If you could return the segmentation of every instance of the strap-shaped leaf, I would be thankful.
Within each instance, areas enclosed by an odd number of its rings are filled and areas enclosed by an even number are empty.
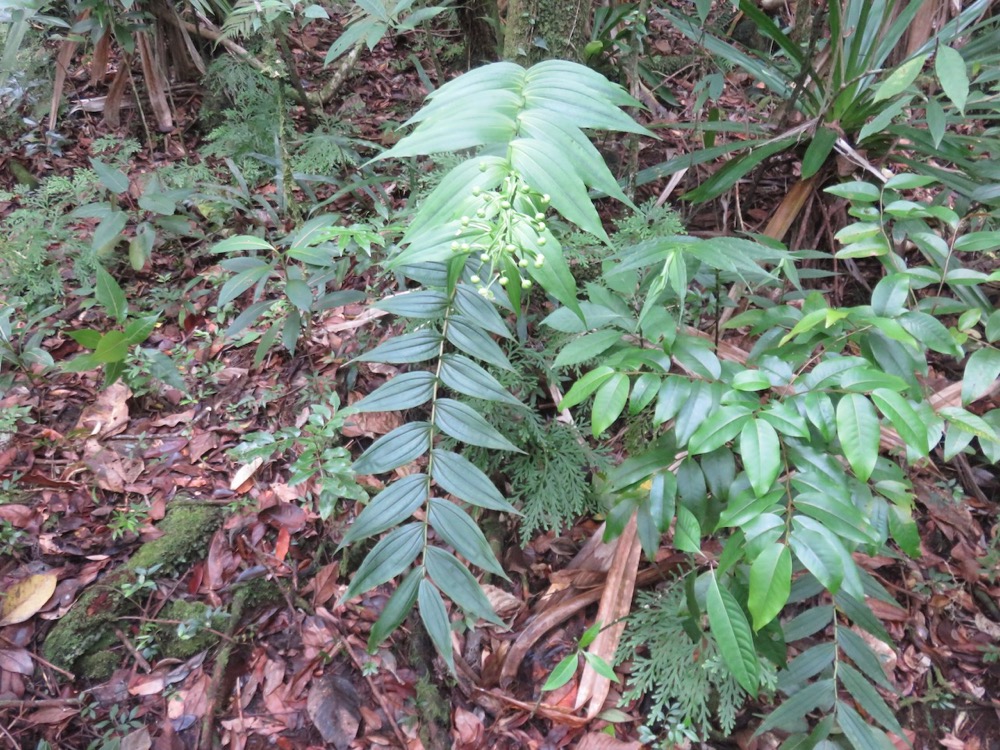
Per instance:
[[[546,229],[539,237],[521,223],[514,226],[515,240],[525,247],[529,247],[544,258],[544,264],[540,267],[533,263],[528,266],[526,270],[545,290],[564,305],[583,323],[584,315],[581,305],[577,298],[577,288],[574,278],[559,244],[553,235]],[[538,244],[541,238],[547,239],[543,246]]]
[[[367,361],[394,364],[422,362],[436,357],[440,353],[441,337],[437,331],[426,329],[389,339],[372,350],[357,357],[355,361]]]
[[[832,664],[836,656],[837,648],[834,642],[823,642],[810,647],[797,656],[788,664],[787,668],[779,673],[778,680],[778,688],[787,694],[791,694],[801,689],[806,685],[808,680],[817,675]]]
[[[776,709],[770,713],[756,730],[753,737],[757,737],[774,728],[789,727],[800,723],[803,718],[812,711],[818,708],[828,708],[833,705],[836,694],[836,690],[832,679],[825,679],[811,684],[800,690],[786,700]]]
[[[621,340],[622,332],[611,329],[605,329],[581,336],[573,340],[561,349],[553,364],[553,367],[562,367],[580,364],[592,359],[606,351]]]
[[[796,525],[789,538],[791,548],[800,561],[829,592],[836,593],[844,577],[842,558],[834,546],[835,540],[828,535]]]
[[[532,66],[524,75],[525,91],[530,93],[535,87],[571,90],[620,107],[642,107],[641,103],[629,95],[623,87],[610,81],[595,70],[566,60],[547,60]]]
[[[479,526],[461,509],[453,503],[436,498],[430,498],[428,519],[431,525],[440,536],[458,552],[473,564],[506,579],[507,577]]]
[[[884,737],[878,737],[875,729],[868,724],[850,705],[843,701],[837,701],[837,718],[840,728],[854,750],[885,750],[893,745]]]
[[[399,141],[392,149],[381,155],[380,159],[457,151],[487,144],[509,142],[516,133],[515,115],[517,111],[518,97],[507,92],[500,91],[486,94],[493,106],[485,109],[471,108],[466,105],[451,113],[436,113],[424,121],[409,135]]]
[[[428,580],[424,579],[419,582],[418,597],[418,605],[422,622],[436,648],[444,659],[450,670],[455,670],[451,637],[450,621],[443,601],[437,589]]]
[[[787,603],[790,591],[792,566],[791,553],[785,544],[770,544],[760,553],[751,565],[749,581],[748,608],[753,618],[754,629],[758,631],[777,616]]]
[[[269,275],[273,271],[272,266],[262,260],[258,260],[254,266],[238,273],[226,281],[220,291],[217,303],[220,307],[227,304],[238,297],[259,281]]]
[[[418,555],[423,547],[424,527],[422,523],[412,523],[400,527],[387,534],[368,554],[356,572],[347,590],[341,598],[342,602],[347,601],[399,575]]]
[[[862,637],[849,628],[842,627],[837,629],[837,642],[844,653],[867,678],[890,692],[896,692],[895,688],[886,676],[882,663],[875,653]]]
[[[434,319],[443,315],[448,305],[448,298],[446,294],[437,290],[429,289],[402,293],[381,300],[375,303],[374,307],[404,318],[423,319]]]
[[[461,455],[440,449],[433,449],[431,453],[431,477],[441,488],[464,501],[476,506],[508,513],[517,513],[516,509],[509,503],[480,469]]]
[[[424,371],[415,371],[395,376],[360,400],[351,405],[352,411],[369,412],[399,411],[420,406],[431,399],[436,378],[432,373]]]
[[[406,464],[424,454],[427,450],[432,427],[429,423],[421,421],[405,424],[375,441],[354,463],[353,470],[359,474],[377,474],[386,472]]]
[[[525,70],[522,66],[508,62],[501,62],[476,68],[438,88],[427,97],[428,103],[407,121],[406,125],[419,122],[446,109],[467,108],[470,102],[475,102],[484,93],[496,90],[503,90],[519,94],[524,84]]]
[[[443,356],[439,374],[442,382],[456,392],[477,398],[520,406],[524,405],[505,388],[491,375],[469,358],[456,354],[448,354]]]
[[[339,546],[338,550],[351,544],[382,532],[396,525],[407,518],[426,501],[430,482],[425,474],[412,474],[401,478],[389,485],[374,497],[352,523]]]
[[[424,561],[428,574],[441,591],[465,611],[477,617],[500,625],[504,624],[494,611],[478,582],[457,558],[437,547],[426,547]]]
[[[786,641],[790,643],[812,635],[831,625],[834,614],[834,609],[832,605],[823,605],[818,607],[814,607],[803,612],[793,618],[783,626]]]
[[[453,399],[438,399],[435,404],[435,425],[448,435],[462,442],[486,448],[524,453],[512,443],[469,406]]]
[[[368,651],[372,652],[394,631],[400,626],[411,610],[417,598],[418,587],[424,576],[424,568],[420,566],[413,569],[408,573],[385,605],[379,617],[371,629],[368,644]]]
[[[840,662],[837,673],[841,683],[867,713],[887,730],[894,733],[899,737],[904,737],[905,735],[898,721],[884,700],[870,683],[859,672],[846,662]]]
[[[513,367],[500,347],[479,327],[465,316],[455,315],[449,320],[446,334],[447,340],[463,352],[497,367],[513,372]]]
[[[720,587],[714,571],[709,576],[708,587],[706,593],[706,606],[710,627],[724,662],[739,684],[752,696],[756,695],[759,685],[759,663],[750,628],[742,609],[727,588]]]

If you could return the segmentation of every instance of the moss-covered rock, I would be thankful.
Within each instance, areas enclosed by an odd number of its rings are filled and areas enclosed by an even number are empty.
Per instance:
[[[220,637],[211,630],[221,630],[225,627],[226,619],[224,613],[216,613],[210,616],[211,608],[200,602],[193,602],[181,600],[174,600],[167,604],[159,614],[158,619],[184,622],[205,623],[207,618],[210,630],[203,627],[198,628],[191,637],[185,638],[178,634],[178,625],[164,624],[160,629],[159,637],[162,655],[169,658],[186,659],[217,644]]]
[[[42,650],[45,658],[60,667],[72,670],[80,657],[95,651],[112,630],[120,617],[135,610],[136,604],[126,596],[123,589],[136,581],[137,571],[150,569],[158,564],[157,576],[171,576],[182,572],[186,565],[203,555],[214,532],[222,520],[222,510],[213,506],[184,506],[173,507],[158,527],[164,535],[142,545],[127,563],[109,574],[83,594],[70,611],[56,623],[45,639]]]
[[[78,659],[77,668],[79,676],[92,681],[98,682],[108,680],[123,661],[121,653],[109,650],[100,650],[93,653],[87,654]]]

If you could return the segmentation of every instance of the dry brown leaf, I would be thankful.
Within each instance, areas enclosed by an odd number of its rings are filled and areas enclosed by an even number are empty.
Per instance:
[[[20,648],[13,649],[0,649],[0,670],[23,675],[31,675],[34,670],[34,664],[31,655],[26,649]]]
[[[634,741],[625,741],[617,739],[603,732],[590,732],[582,738],[577,746],[577,750],[638,750],[642,747],[641,743]]]
[[[132,394],[131,390],[124,383],[118,382],[113,384],[99,394],[95,402],[84,409],[77,422],[77,429],[84,431],[92,437],[106,437],[115,435],[124,430],[128,423],[129,417],[128,401]]]
[[[249,463],[242,466],[234,473],[230,483],[230,490],[236,492],[240,491],[241,489],[263,464],[263,458],[257,457]],[[249,490],[247,486],[244,491]]]
[[[42,573],[30,576],[12,586],[5,594],[0,606],[0,626],[5,626],[26,621],[38,612],[48,601],[55,591],[57,584],[57,577],[51,573]]]
[[[307,700],[307,711],[314,725],[325,741],[338,750],[346,750],[356,737],[360,726],[359,700],[357,690],[349,679],[331,673],[313,682]]]

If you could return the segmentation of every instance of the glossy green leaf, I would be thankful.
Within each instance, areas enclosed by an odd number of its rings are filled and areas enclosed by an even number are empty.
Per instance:
[[[380,540],[365,558],[355,573],[347,590],[341,598],[340,602],[346,602],[399,575],[419,554],[423,546],[423,523],[412,523],[396,528]]]
[[[777,616],[786,605],[790,591],[792,566],[791,553],[785,544],[771,544],[751,563],[749,583],[748,608],[753,619],[754,630],[758,631]]]
[[[435,448],[431,453],[431,475],[434,481],[446,491],[467,502],[476,506],[508,513],[517,513],[513,506],[508,502],[481,470],[461,455]]]
[[[816,174],[826,162],[832,151],[838,135],[835,130],[825,127],[820,127],[815,132],[803,157],[801,169],[801,179],[808,179]]]
[[[796,526],[789,537],[789,542],[794,553],[799,560],[829,592],[834,593],[839,589],[844,577],[843,561],[834,544],[837,543],[827,535],[813,530]]]
[[[368,643],[368,651],[372,654],[384,640],[401,625],[412,609],[417,598],[418,588],[423,578],[423,567],[418,567],[411,570],[405,577],[385,605],[377,620],[372,626]]]
[[[504,624],[496,614],[475,578],[454,556],[436,547],[426,547],[424,560],[427,573],[442,592],[465,611],[477,617],[500,625]]]
[[[461,509],[451,502],[435,498],[431,498],[428,519],[431,525],[441,537],[472,564],[507,579],[507,577],[479,526]]]
[[[256,284],[270,275],[273,270],[271,265],[257,259],[247,259],[255,264],[236,274],[225,282],[220,290],[217,304],[221,307],[234,300]]]
[[[448,297],[442,292],[430,289],[402,293],[380,300],[373,305],[377,308],[404,318],[425,319],[433,319],[443,315],[448,305]]]
[[[596,439],[617,420],[626,405],[629,392],[630,382],[628,376],[620,373],[616,373],[599,387],[595,394],[591,418],[593,435]]]
[[[573,384],[558,406],[560,410],[571,408],[581,403],[612,377],[616,374],[613,368],[606,366],[602,366],[588,372]]]
[[[872,101],[877,102],[891,98],[905,91],[916,79],[929,55],[923,54],[909,60],[898,66],[896,70],[877,87]]]
[[[962,403],[966,404],[976,401],[992,387],[1000,375],[1000,351],[993,348],[981,348],[972,353],[966,364],[962,386]]]
[[[837,405],[836,416],[838,437],[844,454],[859,480],[866,483],[874,469],[879,453],[880,427],[878,416],[870,401],[860,394],[849,393],[841,397]]]
[[[428,499],[428,477],[423,474],[411,474],[397,480],[378,493],[360,513],[348,529],[338,548],[341,549],[351,544],[390,529],[411,516]]]
[[[451,671],[455,672],[450,622],[444,603],[437,589],[427,579],[420,579],[417,600],[421,618],[427,632],[439,653],[445,661]]]
[[[350,410],[360,412],[376,412],[399,411],[423,405],[431,399],[436,379],[432,373],[424,371],[414,371],[395,376],[360,400],[351,405]]]
[[[453,399],[443,398],[435,401],[434,420],[435,426],[455,439],[471,445],[475,445],[486,448],[524,453],[508,440],[473,409],[469,406]]]
[[[561,367],[580,364],[596,357],[606,351],[621,340],[622,332],[611,329],[607,329],[583,335],[573,340],[561,349],[553,364],[553,367]]]
[[[649,498],[649,510],[657,529],[661,533],[665,533],[669,528],[674,518],[676,504],[677,484],[675,475],[668,471],[661,471],[653,475],[650,479]]]
[[[583,653],[584,658],[588,665],[599,675],[615,683],[620,683],[620,680],[614,671],[613,667],[604,659],[593,653],[588,651]]]
[[[740,453],[743,465],[755,494],[759,497],[767,493],[776,480],[781,468],[782,453],[777,433],[770,423],[761,419],[750,419],[744,425],[740,434]]]
[[[868,182],[856,181],[852,181],[825,188],[824,192],[840,197],[845,198],[853,202],[872,203],[880,199],[881,193],[878,187]]]
[[[441,335],[435,330],[421,330],[415,332],[391,338],[368,352],[357,357],[355,361],[363,361],[393,364],[415,363],[429,360],[438,356],[441,348]]]
[[[720,587],[713,571],[708,578],[708,587],[706,593],[706,607],[710,627],[724,662],[733,676],[750,696],[755,696],[759,686],[759,664],[751,630],[741,607],[727,588]]]
[[[430,423],[420,421],[407,423],[397,428],[375,441],[354,463],[353,472],[360,474],[377,474],[387,472],[406,464],[427,452],[432,431]]]
[[[929,451],[927,428],[912,406],[900,394],[884,389],[879,389],[872,392],[871,397],[878,410],[889,420],[894,428],[910,449],[924,457]]]
[[[688,443],[689,452],[693,455],[710,452],[715,450],[736,437],[751,418],[751,410],[744,406],[722,406],[709,416],[695,431]]]
[[[127,356],[131,346],[127,340],[125,334],[120,331],[112,330],[102,336],[93,354],[97,361],[103,364],[109,364],[123,362]]]

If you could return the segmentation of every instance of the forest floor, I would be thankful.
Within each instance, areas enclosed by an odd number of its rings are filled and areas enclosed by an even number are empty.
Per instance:
[[[579,569],[579,555],[607,559],[614,551],[595,537],[600,521],[585,517],[560,532],[540,533],[522,548],[507,528],[502,562],[516,583],[491,588],[491,599],[510,629],[481,628],[459,636],[464,665],[456,679],[445,674],[425,636],[406,628],[372,657],[366,653],[367,634],[391,591],[385,586],[347,604],[337,604],[347,585],[341,567],[358,562],[334,551],[355,509],[345,500],[325,523],[304,496],[309,485],[289,485],[289,456],[246,466],[227,453],[249,433],[305,424],[312,404],[334,392],[352,402],[388,375],[374,367],[357,371],[348,362],[388,333],[361,302],[332,309],[316,320],[293,357],[276,347],[255,367],[253,349],[225,339],[213,305],[219,272],[206,240],[194,238],[168,256],[155,251],[145,270],[122,274],[128,299],[154,298],[163,313],[147,344],[181,362],[188,392],[155,383],[139,390],[122,381],[102,389],[100,373],[52,370],[43,378],[20,376],[0,401],[0,411],[28,415],[0,437],[0,585],[9,600],[0,629],[0,743],[15,748],[323,748],[638,748],[645,707],[610,694],[606,705],[620,710],[589,721],[574,709],[578,681],[543,696],[539,687],[588,627],[606,583],[606,571]],[[898,598],[898,608],[871,602],[898,646],[879,653],[899,693],[892,700],[915,748],[1000,749],[1000,545],[997,540],[997,476],[959,461],[915,469],[922,558],[865,558],[858,561]],[[124,168],[134,200],[140,175],[197,158],[205,132],[198,120],[203,91],[189,87],[174,93],[175,130],[148,143],[136,109],[127,110],[121,128],[112,131],[84,107],[62,116],[59,126],[66,141],[60,152],[25,150],[23,140],[0,147],[0,169],[15,158],[34,176],[66,175],[90,165],[91,143],[104,136],[133,136],[145,144]],[[413,61],[436,80],[423,34],[390,36],[360,57],[341,94],[328,108],[350,118],[360,137],[386,144],[385,122],[400,123],[420,106],[426,91]],[[678,209],[693,233],[761,231],[792,181],[794,161],[772,163],[731,200]],[[640,168],[696,148],[689,131],[670,127],[688,117],[699,73],[696,66],[676,72],[667,83],[675,100],[643,115],[662,140],[642,146]],[[773,748],[779,738],[752,735],[763,706],[749,705],[732,737],[713,738],[701,747]],[[795,247],[831,249],[819,197],[810,196],[812,211],[786,238]],[[398,424],[395,415],[379,415],[348,425],[344,434],[353,453]],[[759,118],[747,77],[730,72],[720,108]],[[315,51],[331,41],[305,35],[291,37],[307,82],[326,77]],[[88,84],[85,54],[70,63],[69,104],[104,94],[105,83]],[[638,197],[669,202],[700,178],[694,169],[670,193],[665,179],[641,186]],[[363,221],[371,211],[361,190],[344,195],[327,208]],[[360,266],[344,283],[373,299],[387,280]],[[42,342],[58,364],[80,353],[80,346],[62,332]],[[95,316],[71,294],[60,301],[59,321],[91,322]],[[652,587],[675,559],[667,547],[656,565],[643,564],[639,580]],[[613,165],[626,163],[623,143],[601,144]],[[834,282],[842,299],[858,292],[847,275]],[[21,206],[14,197],[0,203],[0,217]],[[663,50],[675,50],[679,42],[663,33]],[[192,639],[177,636],[186,623],[198,631]],[[440,31],[439,49],[459,40]],[[604,448],[620,457],[621,445],[611,440]],[[388,192],[403,203],[405,185]]]

